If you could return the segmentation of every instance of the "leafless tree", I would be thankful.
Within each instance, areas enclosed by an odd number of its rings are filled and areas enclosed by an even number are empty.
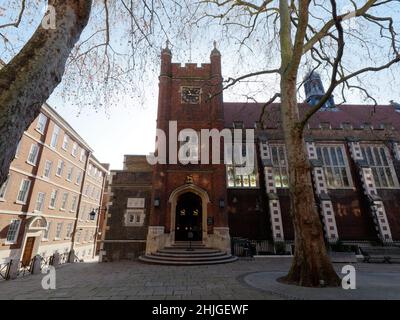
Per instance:
[[[190,16],[188,1],[140,0],[22,0],[6,0],[1,3],[0,14],[0,53],[2,58],[6,57],[9,61],[0,71],[0,186],[5,180],[19,141],[23,133],[36,117],[42,105],[61,82],[60,95],[69,102],[98,109],[119,103],[121,98],[141,98],[148,82],[146,78],[151,70],[156,68],[161,43],[176,38],[186,41],[188,36],[187,30],[181,27]]]
[[[265,92],[270,87],[265,84],[275,79],[279,86],[265,105],[279,100],[288,156],[293,221],[295,230],[295,255],[291,269],[285,281],[306,286],[317,286],[323,279],[327,285],[338,285],[339,279],[333,269],[325,250],[321,225],[315,206],[309,165],[304,147],[303,131],[307,122],[329,98],[336,88],[345,102],[349,90],[360,90],[369,100],[374,98],[364,84],[367,75],[393,67],[400,59],[397,33],[398,23],[393,17],[399,14],[399,2],[394,0],[334,1],[312,0],[257,0],[253,1],[233,0],[34,0],[5,0],[0,9],[0,55],[9,57],[9,61],[0,71],[0,186],[5,180],[18,143],[23,133],[36,117],[42,105],[62,80],[63,93],[66,98],[85,97],[77,101],[95,108],[110,104],[113,98],[127,95],[140,97],[146,82],[147,72],[155,68],[160,45],[168,38],[179,49],[179,42],[192,44],[194,35],[219,34],[221,45],[236,47],[240,62],[247,62],[254,68],[248,72],[228,77],[225,90],[248,82],[248,92],[242,92],[248,99],[253,99],[252,81],[258,81]],[[298,93],[303,84],[298,77],[308,69],[321,71],[331,79],[324,97],[301,118],[298,111]],[[356,29],[345,25],[354,21],[364,27]],[[48,11],[40,14],[40,8],[48,3]]]
[[[225,90],[243,81],[269,75],[279,76],[279,89],[264,106],[261,120],[265,120],[265,108],[274,101],[280,101],[281,118],[288,158],[291,207],[291,212],[295,233],[295,254],[289,273],[281,281],[305,286],[319,286],[322,279],[327,286],[339,286],[339,278],[333,268],[325,248],[322,225],[315,204],[310,167],[304,143],[304,130],[308,121],[328,100],[336,89],[344,101],[349,90],[356,89],[376,104],[373,94],[363,83],[365,76],[393,67],[400,61],[398,31],[399,25],[394,17],[399,14],[400,1],[368,0],[364,1],[268,0],[253,1],[231,0],[204,0],[203,4],[207,7],[205,14],[195,22],[217,20],[223,28],[226,36],[237,40],[241,47],[255,49],[261,43],[268,46],[275,56],[276,67],[256,70],[227,80]],[[329,74],[330,82],[325,94],[316,105],[310,107],[303,116],[299,113],[298,100],[298,92],[304,83],[298,77],[307,70]]]

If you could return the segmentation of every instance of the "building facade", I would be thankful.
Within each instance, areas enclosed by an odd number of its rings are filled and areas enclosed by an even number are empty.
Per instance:
[[[144,241],[143,227],[147,228],[146,255],[180,241],[196,240],[210,247],[230,252],[232,237],[269,241],[273,244],[293,243],[294,235],[290,212],[288,168],[281,121],[279,104],[270,104],[265,108],[263,126],[260,122],[264,103],[236,103],[224,102],[222,92],[221,55],[215,47],[211,53],[210,62],[201,65],[172,63],[172,52],[167,48],[161,52],[161,72],[159,80],[159,92],[157,128],[166,133],[165,137],[157,136],[157,154],[160,158],[160,143],[166,142],[166,162],[153,164],[143,176],[135,165],[129,170],[113,172],[110,188],[109,216],[106,233],[113,234],[113,241],[119,243],[119,249],[134,255],[134,248],[123,244],[140,237]],[[396,104],[374,106],[366,105],[335,105],[333,97],[310,120],[305,131],[305,146],[310,162],[316,202],[322,223],[327,244],[333,244],[339,242],[358,245],[374,243],[400,243],[400,106]],[[232,132],[236,129],[254,129],[255,165],[253,171],[242,175],[241,164],[214,164],[209,157],[207,163],[195,164],[193,160],[202,158],[203,142],[200,138],[202,129],[227,129]],[[298,106],[302,115],[324,95],[323,84],[318,74],[309,74],[305,80],[306,101]],[[176,147],[170,133],[175,130],[179,133],[184,128],[191,128],[199,140],[196,150],[190,149],[186,163],[174,162],[178,153],[187,151],[184,146],[189,140],[181,139]],[[126,224],[125,216],[132,209],[144,209],[144,225]],[[102,254],[110,259],[115,252],[115,248],[106,245]],[[144,207],[131,207],[130,203],[145,203]],[[119,232],[123,224],[125,229],[124,233]],[[225,154],[221,143],[221,154]],[[130,159],[134,162],[140,158]],[[241,152],[246,155],[247,149]]]
[[[0,189],[0,263],[5,263],[12,259],[22,261],[26,266],[36,254],[45,257],[51,256],[56,252],[60,254],[67,253],[73,250],[79,259],[86,259],[93,258],[96,228],[96,219],[90,220],[89,213],[94,210],[98,212],[101,202],[107,170],[96,160],[90,147],[66,121],[46,104],[42,108],[40,114],[24,133],[19,143],[14,160],[11,164],[8,179]]]

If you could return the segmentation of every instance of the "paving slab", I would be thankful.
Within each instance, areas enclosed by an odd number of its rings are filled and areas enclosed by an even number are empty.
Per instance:
[[[170,300],[188,299],[193,300],[262,300],[297,299],[331,299],[336,298],[363,299],[376,298],[381,299],[400,298],[400,264],[367,264],[361,263],[355,264],[357,275],[357,289],[350,292],[325,290],[323,294],[303,288],[285,288],[274,280],[289,270],[291,260],[287,258],[264,258],[252,260],[240,260],[236,262],[223,265],[179,267],[163,266],[144,264],[137,261],[126,261],[107,263],[84,263],[68,264],[56,269],[56,290],[44,290],[41,285],[44,275],[31,275],[11,281],[0,281],[0,299],[40,299],[44,300],[57,299],[91,299]],[[335,264],[339,273],[343,264]]]

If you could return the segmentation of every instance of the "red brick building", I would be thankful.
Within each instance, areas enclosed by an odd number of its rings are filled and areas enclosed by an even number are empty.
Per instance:
[[[280,118],[279,103],[267,106],[265,125],[262,129],[259,122],[263,104],[224,102],[222,92],[221,55],[215,47],[210,56],[211,62],[202,65],[173,63],[171,51],[167,48],[162,51],[161,73],[159,80],[159,96],[157,128],[166,133],[165,141],[167,145],[166,163],[158,163],[153,166],[135,165],[144,162],[144,156],[126,157],[132,163],[121,171],[112,172],[109,188],[110,199],[103,255],[109,259],[127,258],[128,253],[134,257],[144,251],[144,242],[147,255],[182,241],[192,240],[201,242],[206,246],[229,252],[232,237],[241,237],[253,240],[267,240],[272,244],[278,242],[292,243],[294,235],[290,214],[288,188],[288,169]],[[395,103],[377,106],[359,105],[335,105],[332,97],[311,119],[306,130],[306,147],[311,164],[316,201],[324,228],[327,243],[334,243],[340,240],[346,243],[359,244],[370,242],[400,242],[400,106]],[[185,128],[192,128],[199,136],[202,129],[254,129],[254,143],[256,151],[255,171],[244,175],[237,174],[239,166],[221,164],[211,164],[174,163],[174,158],[186,141],[178,142],[178,146],[174,146],[170,134],[175,125],[178,133]],[[305,85],[307,101],[299,106],[301,113],[314,104],[324,93],[321,80],[317,74],[310,74]],[[204,140],[198,143],[197,156],[201,157]],[[163,143],[162,136],[157,136],[157,144]],[[129,223],[130,218],[138,223]]]

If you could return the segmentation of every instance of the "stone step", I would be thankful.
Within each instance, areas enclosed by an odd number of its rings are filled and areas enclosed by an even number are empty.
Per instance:
[[[182,257],[186,258],[195,257],[213,257],[222,256],[226,254],[225,252],[220,251],[209,253],[197,253],[196,251],[192,252],[181,252],[177,253],[165,252],[159,252],[161,251],[152,254],[152,255],[164,257]]]
[[[184,248],[180,249],[181,248],[163,248],[165,249],[161,249],[157,251],[161,253],[172,254],[188,254],[192,255],[194,254],[198,255],[211,254],[222,252],[220,250],[207,248],[197,248],[193,250],[188,250]]]
[[[173,247],[191,247],[189,246],[194,247],[205,247],[205,244],[199,243],[194,243],[190,244],[189,242],[185,243],[187,242],[183,242],[181,243],[175,243],[170,246]]]
[[[189,257],[181,256],[160,256],[152,254],[153,255],[147,255],[147,257],[152,258],[157,260],[161,260],[180,261],[205,261],[210,260],[210,261],[223,259],[228,258],[231,256],[226,254],[225,254],[218,256],[193,256]]]
[[[219,264],[230,263],[236,261],[238,258],[234,256],[228,255],[223,256],[218,259],[214,259],[210,260],[211,259],[199,260],[178,260],[158,259],[154,257],[156,256],[151,256],[145,255],[147,256],[140,256],[139,259],[140,261],[153,264],[172,265],[183,265],[187,266],[192,265],[210,265]]]

